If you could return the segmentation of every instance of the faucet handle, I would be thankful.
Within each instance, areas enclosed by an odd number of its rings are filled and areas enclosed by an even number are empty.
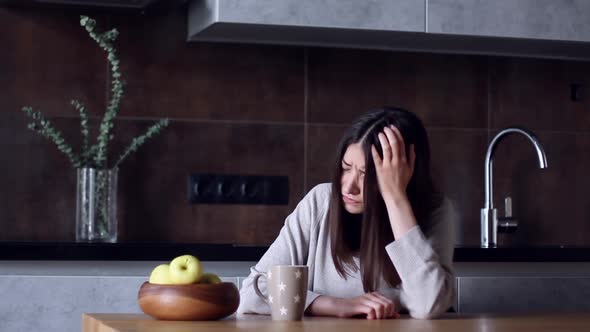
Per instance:
[[[510,196],[505,197],[505,216],[501,218],[498,218],[498,232],[505,233],[512,233],[517,230],[518,226],[518,220],[513,217],[512,210],[512,200]]]
[[[512,200],[510,196],[507,196],[505,199],[505,218],[512,218]]]

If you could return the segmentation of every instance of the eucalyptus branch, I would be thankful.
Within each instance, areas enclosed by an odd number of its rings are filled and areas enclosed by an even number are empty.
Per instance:
[[[72,100],[70,104],[78,110],[81,121],[80,128],[82,136],[82,146],[79,155],[74,152],[71,146],[66,143],[61,132],[55,129],[50,121],[44,118],[40,112],[35,112],[29,107],[24,107],[23,111],[32,119],[28,127],[55,143],[60,151],[67,156],[75,168],[88,167],[103,169],[108,168],[107,160],[109,143],[114,137],[112,130],[114,126],[114,121],[120,108],[121,100],[124,94],[124,84],[119,66],[119,60],[114,44],[119,34],[115,28],[102,33],[95,32],[96,21],[86,16],[80,16],[80,25],[85,28],[89,35],[106,53],[110,68],[110,80],[111,85],[110,98],[107,104],[107,108],[99,126],[99,132],[95,142],[90,142],[89,117],[86,107],[83,103],[77,100]],[[142,135],[134,139],[117,161],[114,167],[118,166],[127,156],[136,150],[149,139],[160,132],[169,122],[166,118],[153,125]]]
[[[162,119],[147,129],[147,130],[144,134],[138,137],[134,138],[123,154],[118,159],[114,166],[116,168],[122,161],[126,159],[128,155],[138,150],[139,147],[144,144],[147,140],[161,132],[163,129],[169,125],[169,119]]]
[[[81,150],[81,154],[82,163],[86,165],[89,161],[91,154],[89,148],[89,132],[88,123],[89,119],[88,114],[84,105],[80,101],[76,100],[71,100],[71,104],[79,111],[81,120],[81,131],[83,138],[83,142]]]
[[[79,157],[75,155],[71,146],[66,143],[60,131],[54,128],[51,122],[47,119],[39,112],[34,112],[31,107],[23,107],[22,110],[25,114],[33,120],[28,126],[28,128],[38,133],[44,137],[52,141],[62,153],[64,153],[75,167],[80,167],[81,163]]]
[[[95,156],[98,151],[98,144],[93,144],[95,145],[90,146],[88,150],[84,152],[84,154],[87,158],[85,164],[83,164],[87,167],[93,167],[91,166],[97,167],[97,166],[92,164],[92,156]]]
[[[106,163],[108,143],[112,138],[110,132],[114,125],[113,121],[117,114],[124,91],[124,83],[120,80],[121,76],[119,69],[119,61],[113,43],[118,36],[118,31],[114,29],[105,32],[101,34],[96,33],[94,30],[96,26],[96,21],[86,16],[81,16],[80,24],[86,29],[92,39],[94,39],[107,54],[107,58],[111,66],[112,86],[112,96],[100,125],[99,131],[99,135],[97,139],[98,150],[94,158],[94,160],[98,167],[102,166],[106,168]]]

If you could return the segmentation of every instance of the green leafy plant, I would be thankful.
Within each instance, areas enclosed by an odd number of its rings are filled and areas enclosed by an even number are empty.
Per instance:
[[[79,153],[66,141],[62,133],[39,111],[35,111],[30,107],[23,107],[23,111],[31,120],[28,127],[54,143],[61,152],[65,154],[78,173],[77,203],[76,216],[76,239],[83,241],[116,241],[116,176],[119,165],[148,140],[158,134],[169,125],[169,120],[165,118],[158,121],[152,125],[142,134],[134,138],[114,162],[108,163],[109,142],[113,140],[114,121],[117,115],[124,92],[124,84],[114,43],[118,35],[118,31],[114,29],[101,33],[96,32],[96,21],[86,16],[80,16],[80,23],[86,30],[90,36],[106,54],[110,66],[111,82],[111,92],[107,107],[98,129],[98,135],[93,143],[90,138],[89,117],[85,104],[77,100],[72,100],[71,105],[80,113],[80,128],[82,136],[81,147]]]
[[[53,142],[61,152],[65,154],[75,168],[82,168],[86,167],[99,169],[116,168],[132,153],[138,150],[147,140],[160,133],[169,123],[168,119],[161,119],[151,126],[142,134],[134,138],[128,146],[110,166],[107,161],[109,142],[115,137],[112,133],[115,119],[117,115],[124,92],[124,84],[114,43],[119,34],[116,28],[102,33],[96,32],[96,21],[86,16],[80,16],[80,23],[86,30],[92,39],[106,52],[111,71],[111,97],[99,127],[99,132],[95,142],[91,144],[89,136],[89,117],[85,106],[79,100],[72,100],[71,105],[79,111],[81,122],[82,145],[78,154],[65,140],[61,132],[55,128],[52,122],[39,111],[35,111],[30,107],[23,107],[22,111],[32,120],[27,127]]]

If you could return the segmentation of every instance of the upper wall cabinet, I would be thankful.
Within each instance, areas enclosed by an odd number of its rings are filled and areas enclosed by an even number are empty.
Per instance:
[[[421,0],[374,0],[368,1],[346,0],[211,0],[199,1],[214,11],[219,22],[229,22],[255,24],[297,26],[315,28],[346,28],[378,30],[425,31],[425,3]]]
[[[390,48],[389,44],[395,33],[403,33],[401,38],[407,38],[413,33],[424,33],[426,25],[425,18],[425,0],[244,0],[191,0],[189,8],[188,39],[192,41],[217,41],[266,43],[373,48]]]
[[[486,54],[590,60],[590,0],[190,0],[188,20],[188,41],[239,42],[377,49],[474,54]]]
[[[462,35],[517,38],[585,42],[590,41],[590,0],[428,0],[428,32],[455,35]]]

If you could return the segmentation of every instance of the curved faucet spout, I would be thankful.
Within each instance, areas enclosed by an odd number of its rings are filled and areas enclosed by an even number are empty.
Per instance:
[[[536,151],[539,163],[539,168],[543,169],[548,167],[547,159],[544,149],[536,136],[530,131],[526,129],[517,127],[511,127],[502,130],[493,138],[487,150],[485,160],[485,198],[484,207],[482,210],[482,227],[481,234],[482,246],[487,247],[496,245],[497,235],[497,213],[493,206],[493,189],[492,185],[493,177],[492,169],[493,165],[493,155],[499,143],[509,134],[521,134],[528,138],[533,145]]]
[[[509,134],[518,133],[516,134],[521,134],[528,138],[534,146],[537,154],[539,164],[539,168],[543,169],[548,167],[546,155],[542,146],[537,137],[530,131],[526,129],[517,127],[510,127],[512,128],[507,128],[499,132],[492,140],[487,150],[485,161],[485,208],[493,208],[492,172],[493,155],[499,143]]]

